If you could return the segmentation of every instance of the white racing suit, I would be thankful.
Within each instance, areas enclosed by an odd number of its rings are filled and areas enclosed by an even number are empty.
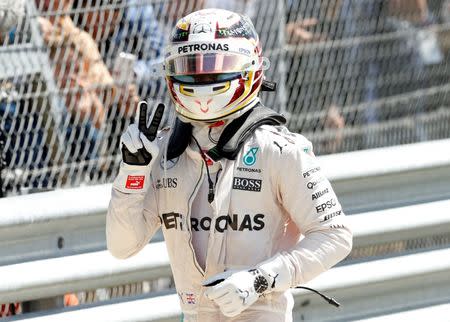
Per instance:
[[[215,187],[215,197],[213,203],[214,217],[194,223],[199,227],[210,231],[205,270],[198,264],[191,241],[191,205],[206,174],[205,163],[198,152],[189,146],[177,159],[164,162],[164,146],[168,140],[168,131],[161,131],[157,140],[161,151],[151,173],[151,186],[146,193],[127,194],[114,187],[108,211],[106,232],[108,249],[117,258],[126,258],[135,254],[147,244],[158,228],[162,228],[185,321],[225,321],[280,322],[292,321],[293,300],[289,288],[306,283],[341,260],[350,252],[352,245],[352,234],[347,225],[343,211],[329,182],[324,176],[312,152],[312,144],[302,136],[288,132],[286,128],[265,125],[258,128],[244,144],[235,160],[220,159],[222,168]],[[201,285],[206,279],[230,269],[248,269],[257,267],[267,268],[278,274],[275,287],[271,293],[264,296],[235,318],[229,318],[222,315],[218,306],[203,295],[206,288]]]

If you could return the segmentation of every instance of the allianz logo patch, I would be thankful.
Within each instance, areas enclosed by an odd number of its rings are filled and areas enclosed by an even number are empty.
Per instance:
[[[234,177],[233,180],[233,189],[249,191],[258,192],[261,192],[262,180],[258,179],[246,178],[238,177]]]

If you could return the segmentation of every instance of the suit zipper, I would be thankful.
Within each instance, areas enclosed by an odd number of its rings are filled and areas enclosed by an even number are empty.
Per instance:
[[[196,258],[195,251],[192,245],[192,235],[190,223],[191,211],[193,200],[193,199],[197,194],[200,187],[203,181],[204,175],[204,162],[202,162],[201,171],[200,177],[196,184],[192,193],[188,201],[188,215],[186,219],[186,224],[189,234],[189,245],[192,252],[192,255],[194,264],[199,271],[202,275],[203,276],[205,276],[205,273],[198,263]]]
[[[213,245],[212,239],[213,241],[214,237],[215,229],[216,228],[212,227],[213,223],[213,221],[211,221],[210,233],[209,234],[207,250],[205,265],[205,274],[208,270],[208,258]],[[223,177],[219,175],[222,171],[222,168],[220,168],[217,173],[216,175],[216,179],[214,189],[214,191],[215,193],[216,189],[219,185],[219,180]],[[217,212],[218,210],[214,208],[215,210],[214,217],[211,219],[216,219],[216,218],[218,214]]]

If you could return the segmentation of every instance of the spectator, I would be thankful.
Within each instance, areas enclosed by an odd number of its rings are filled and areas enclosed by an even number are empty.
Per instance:
[[[328,110],[325,119],[324,125],[325,133],[327,129],[329,129],[333,137],[326,140],[324,145],[322,148],[324,153],[333,153],[337,152],[341,149],[341,145],[343,140],[343,130],[345,126],[345,121],[341,113],[339,108],[335,105],[331,105]]]
[[[2,50],[0,61],[0,72],[0,162],[0,198],[11,191],[30,192],[40,189],[48,184],[50,179],[48,173],[38,170],[52,165],[50,158],[47,129],[36,124],[47,124],[48,110],[48,105],[40,95],[34,95],[39,91],[46,92],[46,85],[41,82],[38,75],[16,72],[15,52],[18,48],[14,45],[20,42],[29,42],[30,38],[24,31],[26,23],[20,23],[22,17],[25,22],[25,2],[21,0],[14,1],[2,0],[0,4],[0,41],[5,38],[3,45],[7,47]]]
[[[319,0],[315,1],[308,1],[288,0],[286,10],[286,40],[290,44],[289,56],[291,69],[299,72],[295,73],[288,73],[287,80],[289,91],[289,101],[293,103],[289,108],[296,112],[291,119],[290,126],[297,131],[308,132],[321,132],[328,129],[327,134],[316,145],[316,152],[321,154],[337,152],[341,145],[343,138],[342,130],[345,125],[345,120],[342,116],[340,110],[337,106],[344,106],[348,88],[344,88],[343,70],[351,70],[350,58],[353,52],[344,47],[330,45],[331,41],[340,39],[339,31],[342,27],[342,22],[338,14],[342,1]],[[334,133],[335,137],[330,136]]]
[[[41,169],[52,165],[51,154],[49,150],[48,133],[46,128],[37,124],[52,124],[48,120],[48,105],[41,97],[25,98],[22,93],[34,93],[38,90],[45,90],[45,86],[35,77],[17,78],[12,82],[3,81],[0,87],[0,136],[3,136],[3,147],[0,147],[0,159],[6,166],[2,174],[3,183],[1,185],[2,194],[6,195],[9,191],[19,191],[23,192],[27,189],[40,189],[50,183],[49,173],[36,171],[35,174],[33,170]],[[24,172],[25,168],[31,170]]]
[[[24,0],[0,0],[0,46],[5,38],[7,39],[6,33],[12,29],[17,23],[20,17],[22,17],[24,13]],[[6,163],[4,160],[4,156],[6,153],[4,149],[6,138],[6,125],[0,122],[0,198],[4,196],[3,173],[3,168]],[[8,104],[3,101],[7,99],[7,92],[3,90],[6,86],[3,83],[0,87],[0,115],[2,119],[6,119],[8,115]],[[3,304],[0,311],[0,317],[3,317]],[[1,78],[5,75],[0,75]]]
[[[44,35],[44,39],[51,49],[51,56],[55,63],[55,75],[60,89],[74,89],[66,97],[66,106],[82,120],[89,118],[98,130],[105,119],[107,106],[115,102],[124,107],[124,113],[130,116],[133,112],[133,101],[137,99],[131,95],[125,95],[114,85],[114,81],[100,54],[96,44],[88,33],[79,29],[68,15],[52,16],[48,19],[40,17],[39,21]],[[63,9],[70,10],[70,0],[55,0],[52,8],[42,8],[49,10]]]
[[[14,316],[21,313],[21,307],[20,303],[12,303],[8,304],[0,304],[0,318],[12,316]]]
[[[327,41],[323,45],[313,46],[299,46],[293,65],[309,77],[302,80],[300,89],[295,88],[290,93],[298,96],[298,107],[307,110],[334,105],[343,106],[359,105],[355,113],[346,113],[347,121],[356,125],[366,124],[377,130],[377,123],[411,114],[411,110],[415,109],[412,113],[421,113],[427,105],[426,98],[421,98],[405,106],[385,106],[383,98],[410,92],[427,85],[425,65],[437,63],[441,60],[439,50],[430,50],[431,35],[424,36],[424,30],[417,30],[415,26],[422,26],[430,21],[426,0],[403,1],[399,0],[390,1],[384,0],[343,0],[335,1],[325,0],[305,2],[291,0],[288,17],[288,26],[292,28],[289,38],[290,42],[303,44],[315,41]],[[394,142],[388,137],[383,139],[378,130],[365,132],[359,148],[377,147],[384,140],[386,144],[400,144],[406,142]],[[376,40],[375,36],[389,31],[392,35],[382,40]],[[416,134],[420,140],[426,139],[426,134],[417,127]],[[300,83],[297,75],[292,75],[287,82],[294,84]],[[300,17],[304,18],[300,29],[296,29],[299,25],[292,22]],[[395,51],[397,55],[387,55],[385,51]]]
[[[296,15],[301,8],[299,3],[295,3],[295,0],[287,1],[287,6],[285,9],[283,2],[272,3],[259,0],[232,1],[204,0],[204,7],[214,7],[244,13],[251,17],[256,22],[255,25],[266,45],[266,52],[269,52],[271,67],[268,72],[268,78],[277,81],[277,86],[276,101],[273,100],[274,97],[266,97],[266,102],[275,108],[288,115],[293,111],[286,108],[286,87],[288,80],[286,76],[290,76],[297,73],[288,73],[286,67],[285,58],[288,54],[282,48],[286,48],[287,43],[295,44],[323,40],[326,38],[324,34],[317,31],[313,28],[318,26],[320,15],[316,18],[311,14],[317,13],[320,8],[324,7],[325,2],[329,6],[329,1],[314,1],[309,2],[309,6],[304,6],[309,13],[305,13]],[[341,129],[345,123],[336,106],[332,105],[328,109],[327,117],[320,123],[335,129]],[[340,146],[342,139],[341,131],[336,138],[328,141],[323,146],[318,146],[318,150],[325,151],[329,148],[334,152]],[[285,27],[284,20],[276,17],[279,13],[283,13],[286,8],[287,15],[287,22]],[[332,8],[323,8],[329,11]],[[332,6],[335,10],[336,3]],[[291,114],[288,119],[293,118]],[[272,23],[267,23],[267,21],[272,21]],[[301,112],[305,113],[307,111],[303,110]]]
[[[67,307],[74,306],[78,306],[79,304],[79,300],[76,294],[74,293],[69,293],[64,295],[64,306]]]
[[[91,35],[96,42],[100,52],[101,56],[109,68],[113,69],[117,58],[122,52],[131,53],[137,56],[133,69],[138,87],[138,92],[141,97],[155,96],[159,89],[159,86],[151,86],[150,82],[155,82],[155,75],[153,71],[156,64],[162,62],[161,54],[164,44],[164,33],[157,20],[156,12],[152,5],[144,3],[138,0],[119,0],[111,1],[110,8],[106,7],[91,7],[89,2],[78,0],[74,0],[73,8],[84,11],[84,13],[78,14],[71,14],[75,23]]]
[[[110,57],[117,57],[118,52],[126,52],[135,54],[137,58],[134,68],[140,96],[143,97],[162,98],[161,88],[162,84],[158,81],[153,71],[155,64],[162,63],[162,52],[164,45],[164,40],[165,36],[157,20],[156,13],[152,6],[148,4],[140,6],[137,0],[128,0],[126,3],[127,7],[125,10],[124,16],[119,25],[119,30],[108,39],[106,43],[109,47]]]
[[[0,34],[8,32],[11,29],[16,25],[20,17],[24,16],[24,7],[25,3],[24,0],[0,0]]]
[[[162,49],[164,45],[164,34],[156,18],[157,13],[153,6],[138,0],[112,0],[106,5],[94,5],[88,1],[74,0],[72,4],[74,10],[71,16],[75,24],[85,32],[89,34],[95,42],[105,66],[110,70],[115,84],[131,83],[138,85],[136,89],[131,85],[132,92],[130,96],[150,100],[162,100],[164,96],[162,80],[154,73],[155,65],[160,63]],[[117,149],[120,141],[119,135],[129,123],[134,110],[124,117],[120,117],[122,113],[117,113],[113,107],[106,115],[107,125],[102,131],[106,139],[102,148],[102,154],[107,155],[114,153]],[[131,59],[124,63],[123,57]],[[132,60],[131,55],[136,55]]]
[[[447,63],[449,61],[450,51],[450,31],[447,27],[447,29],[441,30],[439,34],[440,42],[442,48],[447,58],[446,59]],[[450,23],[450,0],[444,0],[442,3],[440,10],[439,20],[443,23],[448,24]]]
[[[329,21],[340,1],[319,0],[306,2],[297,0],[288,0],[286,8],[286,38],[288,43],[295,44],[321,40],[325,40],[328,36],[324,31],[328,28],[323,28]]]
[[[49,18],[40,17],[39,20],[45,40],[50,49],[50,56],[54,64],[54,72],[56,81],[64,96],[64,102],[69,112],[65,118],[64,123],[67,128],[66,137],[70,145],[71,161],[83,161],[92,157],[109,155],[111,143],[116,147],[119,142],[110,136],[111,125],[107,120],[122,119],[129,120],[134,113],[134,108],[139,100],[134,85],[121,86],[116,83],[101,56],[96,43],[91,35],[77,27],[68,14],[73,4],[71,0],[37,1],[39,8],[44,11],[51,12],[57,10],[63,10],[68,13],[59,16],[50,14]],[[101,28],[94,36],[99,37],[105,28]]]

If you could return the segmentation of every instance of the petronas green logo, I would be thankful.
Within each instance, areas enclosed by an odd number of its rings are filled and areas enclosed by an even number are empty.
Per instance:
[[[243,163],[248,166],[251,166],[255,164],[256,162],[256,155],[259,148],[257,147],[253,147],[255,148],[251,148],[244,156],[243,159]]]

